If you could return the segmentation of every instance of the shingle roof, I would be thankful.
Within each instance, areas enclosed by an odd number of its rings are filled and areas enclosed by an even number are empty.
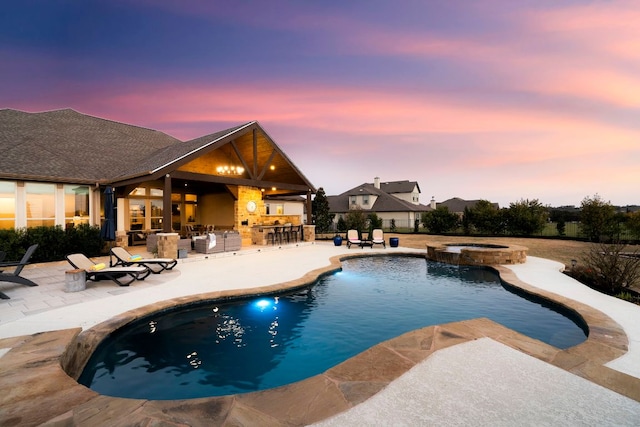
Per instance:
[[[211,134],[188,141],[170,145],[146,156],[138,161],[135,165],[126,171],[124,175],[119,175],[118,178],[126,176],[137,175],[153,171],[166,165],[177,161],[191,153],[204,149],[221,138],[247,126],[252,122]]]
[[[350,196],[359,195],[373,195],[377,196],[375,203],[368,211],[375,212],[419,212],[431,210],[430,207],[422,204],[416,205],[407,201],[403,200],[375,187],[374,184],[365,183],[351,189],[337,196],[327,196],[330,212],[337,213],[348,212],[350,209]],[[414,186],[411,186],[409,192],[413,190]],[[401,181],[405,183],[410,181]]]
[[[8,109],[1,109],[0,117],[0,178],[89,183],[108,182],[124,177],[141,175],[160,168],[204,147],[220,138],[248,125],[241,125],[185,142],[158,131],[112,121],[82,114],[70,109],[51,111],[39,113],[30,113]]]
[[[59,110],[39,113],[28,113],[15,110],[1,109],[0,117],[0,177],[94,183],[116,177],[134,168],[146,158],[159,150],[179,144],[179,140],[161,132],[85,115],[70,109]]]
[[[465,207],[469,208],[473,208],[481,200],[466,200],[456,197],[455,197],[442,202],[437,204],[438,207],[448,207],[449,212],[458,213],[464,212]],[[499,209],[499,203],[492,203],[495,208]]]
[[[418,183],[415,181],[411,181],[405,180],[403,181],[380,182],[380,189],[389,194],[402,193],[410,193],[417,187],[419,193],[420,189]]]

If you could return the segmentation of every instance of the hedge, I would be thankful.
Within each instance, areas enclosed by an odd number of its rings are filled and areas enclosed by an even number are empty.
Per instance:
[[[0,229],[0,251],[6,252],[5,261],[20,260],[29,246],[37,243],[39,246],[30,261],[35,262],[47,262],[64,260],[66,255],[71,253],[80,252],[90,257],[99,256],[104,245],[104,241],[100,238],[100,227],[82,224],[64,229],[60,226],[45,227],[45,226],[15,229]]]

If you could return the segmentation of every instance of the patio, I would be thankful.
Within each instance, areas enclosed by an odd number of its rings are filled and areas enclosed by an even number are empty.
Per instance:
[[[559,272],[559,263],[532,257],[525,264],[498,268],[504,281],[548,296],[579,311],[591,328],[587,342],[564,352],[516,333],[485,319],[434,326],[415,331],[378,345],[314,378],[272,390],[242,395],[183,401],[150,401],[102,397],[75,382],[62,371],[59,363],[67,346],[81,330],[93,329],[96,337],[151,306],[155,308],[199,298],[286,288],[312,282],[320,273],[338,268],[338,257],[374,253],[427,252],[401,248],[353,250],[318,242],[274,247],[254,247],[234,253],[189,255],[173,270],[121,288],[108,281],[89,284],[85,291],[69,293],[63,291],[67,262],[29,266],[24,275],[40,284],[37,288],[1,286],[12,299],[2,301],[0,327],[0,425],[125,425],[153,423],[168,425],[319,425],[432,424],[508,424],[533,425],[562,423],[635,425],[640,412],[640,308],[589,290]],[[80,345],[75,354],[88,350]]]

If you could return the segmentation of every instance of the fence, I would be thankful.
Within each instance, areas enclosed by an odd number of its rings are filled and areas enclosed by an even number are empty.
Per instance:
[[[585,239],[587,236],[580,232],[580,222],[569,222],[565,223],[564,234],[560,234],[557,228],[557,223],[553,222],[548,222],[542,232],[532,235],[532,237],[563,237],[577,239]],[[389,232],[408,233],[415,232],[415,224],[408,220],[395,220],[393,225],[391,220],[384,219],[382,227],[384,231]],[[626,241],[631,241],[638,240],[638,236],[634,235],[622,225],[621,230],[617,237],[621,240]],[[334,234],[338,232],[335,222],[333,223],[327,234]],[[420,224],[418,228],[418,232],[429,232]],[[463,234],[462,229],[458,229],[453,234]]]

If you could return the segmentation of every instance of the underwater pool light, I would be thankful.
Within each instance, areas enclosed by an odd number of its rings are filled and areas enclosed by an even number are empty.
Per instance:
[[[271,305],[271,301],[266,299],[260,299],[262,300],[258,300],[255,304],[256,307],[262,310],[263,310]]]

